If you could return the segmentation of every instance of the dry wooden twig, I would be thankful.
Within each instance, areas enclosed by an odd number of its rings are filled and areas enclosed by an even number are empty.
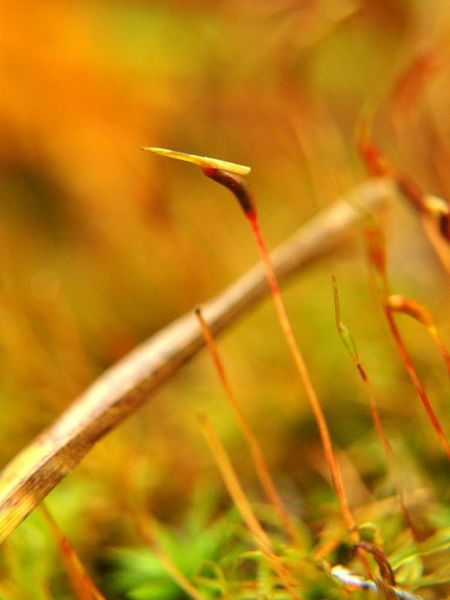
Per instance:
[[[153,390],[176,373],[180,367],[196,354],[204,344],[202,333],[193,312],[179,319],[138,347],[94,382],[50,428],[43,433],[10,462],[0,476],[0,542],[4,540],[39,503],[80,461],[96,442],[138,408],[148,397]],[[386,198],[394,193],[394,187],[390,179],[372,179],[359,186],[307,224],[274,251],[272,255],[275,272],[279,280],[284,280],[308,264],[331,252],[345,241],[365,212],[378,207]],[[203,306],[202,313],[211,331],[216,334],[223,330],[267,294],[268,288],[262,265],[257,265],[218,296]]]

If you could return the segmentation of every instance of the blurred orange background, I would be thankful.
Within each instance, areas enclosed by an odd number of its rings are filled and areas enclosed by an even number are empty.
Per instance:
[[[256,262],[257,254],[240,212],[222,191],[192,168],[143,153],[142,145],[162,146],[252,165],[251,183],[269,244],[273,246],[342,193],[367,177],[356,151],[356,128],[362,114],[374,116],[374,137],[388,158],[429,192],[450,198],[449,63],[450,4],[415,1],[372,0],[108,1],[26,0],[0,3],[0,328],[1,460],[3,464],[57,417],[98,374],[168,322],[215,294]],[[56,513],[69,525],[81,514],[85,523],[73,535],[87,551],[129,535],[120,515],[127,502],[124,486],[169,519],[185,506],[193,489],[214,483],[212,460],[198,434],[193,417],[197,408],[211,412],[233,456],[242,448],[207,356],[203,354],[122,428],[103,441],[53,496]],[[394,432],[403,427],[407,446],[419,445],[425,460],[434,461],[436,443],[388,337],[368,281],[362,244],[358,241],[348,250],[337,254],[300,277],[286,292],[287,303],[338,443],[352,451],[363,476],[373,468],[364,449],[370,425],[364,394],[335,332],[330,275],[335,273],[341,286],[343,311],[380,394],[380,403]],[[295,481],[316,477],[320,452],[316,433],[268,305],[263,306],[226,336],[220,347],[253,422],[268,446],[274,467]],[[396,198],[385,217],[394,289],[416,297],[430,308],[445,340],[450,336],[448,283],[411,208]],[[444,421],[445,378],[439,356],[416,324],[406,330],[407,342]],[[306,452],[307,471],[298,474],[298,460]],[[418,426],[424,434],[418,442],[413,434]],[[248,477],[252,467],[244,462],[242,468]]]

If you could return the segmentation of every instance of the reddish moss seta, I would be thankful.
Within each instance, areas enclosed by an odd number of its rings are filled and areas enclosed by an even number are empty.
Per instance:
[[[377,147],[371,142],[367,140],[360,143],[360,152],[363,159],[369,172],[373,176],[381,176],[386,174],[386,166],[383,162],[381,155]]]
[[[204,174],[209,178],[227,187],[237,198],[252,229],[266,273],[279,323],[303,385],[318,427],[325,455],[334,487],[340,503],[344,522],[352,537],[356,542],[360,541],[350,507],[347,500],[340,470],[334,452],[327,424],[319,401],[304,360],[295,338],[280,292],[269,252],[260,229],[254,203],[251,195],[242,178],[230,172],[218,169],[211,165],[205,165],[201,167]],[[366,571],[370,576],[370,567],[364,555],[360,557]]]
[[[373,544],[363,541],[362,541],[354,545],[355,549],[361,548],[365,551],[371,553],[379,567],[381,576],[384,581],[390,586],[395,586],[396,584],[395,576],[393,570],[382,549]]]
[[[238,175],[210,166],[203,166],[201,169],[205,176],[219,183],[228,189],[234,194],[245,214],[249,218],[254,218],[256,214],[255,206],[250,192],[243,179]]]
[[[439,229],[443,237],[450,242],[450,216],[447,214],[445,214],[440,216],[439,223]]]

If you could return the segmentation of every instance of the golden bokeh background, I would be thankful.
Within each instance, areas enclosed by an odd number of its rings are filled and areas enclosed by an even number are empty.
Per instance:
[[[373,115],[375,139],[388,159],[429,193],[450,198],[450,82],[450,7],[444,2],[429,3],[418,0],[217,0],[213,1],[25,0],[0,3],[0,333],[1,462],[2,466],[65,409],[103,371],[167,323],[212,296],[254,264],[258,256],[246,224],[226,193],[191,167],[142,153],[142,145],[162,146],[249,164],[262,227],[271,248],[347,190],[368,177],[357,152],[356,131],[361,115]],[[100,442],[80,466],[50,495],[50,506],[87,563],[92,565],[110,545],[131,544],[136,535],[129,514],[148,508],[164,521],[178,522],[200,490],[215,497],[223,493],[212,459],[197,429],[195,412],[207,411],[250,488],[256,479],[207,355],[203,352],[123,426]],[[344,318],[352,330],[363,361],[375,387],[383,417],[413,475],[436,478],[438,490],[444,489],[446,462],[392,343],[370,284],[360,233],[351,245],[298,276],[285,292],[287,306],[323,403],[335,444],[345,452],[350,495],[355,504],[367,501],[382,476],[383,463],[367,408],[367,399],[335,330],[331,275],[338,277]],[[295,513],[316,514],[315,500],[327,487],[318,436],[268,302],[226,333],[219,347],[238,393]],[[448,279],[433,253],[414,211],[397,197],[384,214],[393,289],[424,302],[433,315],[444,340],[450,340]],[[418,324],[400,321],[409,350],[448,433],[448,384],[439,355]]]

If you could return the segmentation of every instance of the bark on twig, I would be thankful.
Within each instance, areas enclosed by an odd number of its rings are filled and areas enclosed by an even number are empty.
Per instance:
[[[203,336],[194,314],[188,313],[139,346],[95,381],[48,430],[43,433],[10,462],[0,476],[0,542],[4,540],[51,490],[75,467],[96,442],[138,408],[155,388],[174,375],[180,367],[195,355],[204,345]],[[273,264],[277,276],[281,282],[312,262],[329,253],[346,241],[364,212],[377,208],[395,190],[388,179],[374,179],[359,186],[308,223],[273,252]],[[269,293],[262,265],[257,265],[223,292],[202,307],[202,313],[212,332],[217,334]]]

